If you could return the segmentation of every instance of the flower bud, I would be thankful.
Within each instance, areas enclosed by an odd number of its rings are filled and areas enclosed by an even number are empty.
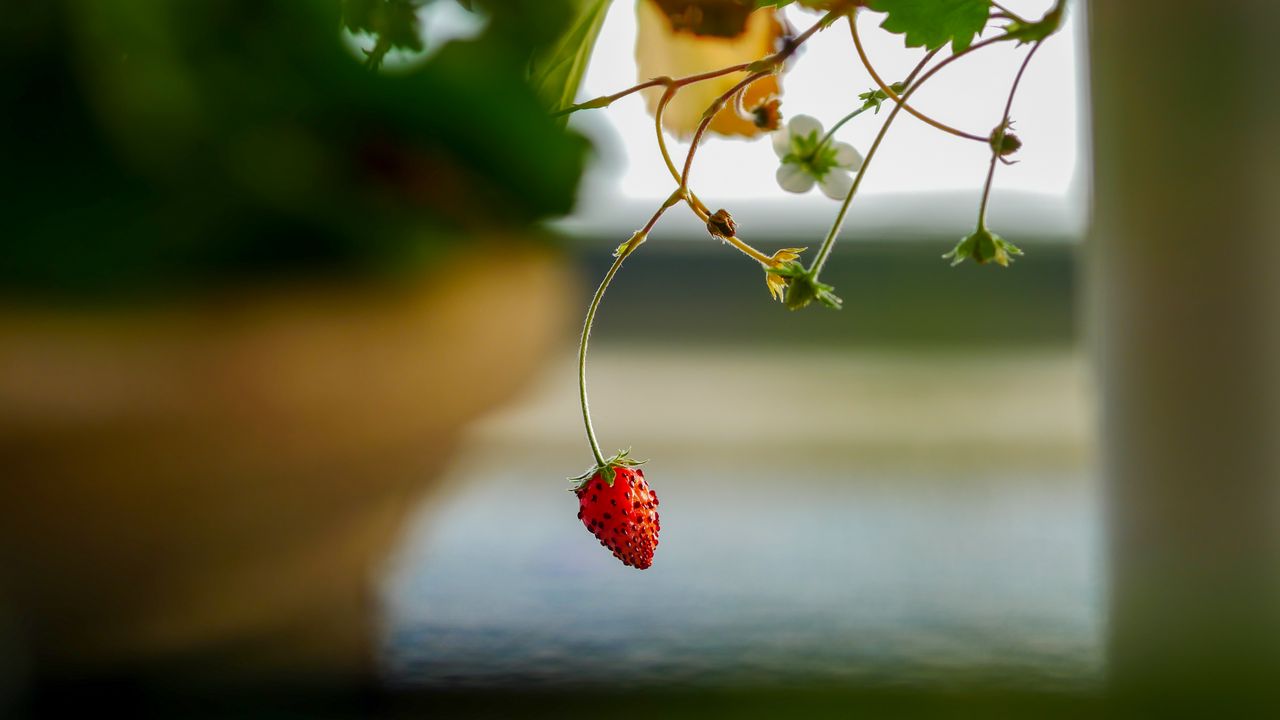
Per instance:
[[[722,208],[718,210],[707,219],[707,229],[712,236],[726,239],[736,237],[737,225],[728,211]]]
[[[993,130],[989,138],[989,144],[993,152],[997,153],[1000,157],[1007,157],[1014,154],[1023,147],[1020,139],[1006,128],[1002,126]]]
[[[753,124],[763,131],[770,132],[778,130],[781,125],[780,100],[776,98],[771,98],[755,108],[751,112]]]

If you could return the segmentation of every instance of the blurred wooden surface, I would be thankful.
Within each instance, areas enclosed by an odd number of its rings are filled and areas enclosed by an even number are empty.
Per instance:
[[[346,684],[368,682],[376,607],[372,586],[406,514],[433,483],[465,423],[517,392],[564,328],[567,274],[560,260],[544,252],[478,245],[454,260],[471,272],[434,275],[400,286],[314,286],[270,289],[179,307],[74,311],[7,308],[0,312],[0,553],[4,598],[14,620],[17,657],[35,676],[171,677],[193,682],[269,685],[276,678]]]

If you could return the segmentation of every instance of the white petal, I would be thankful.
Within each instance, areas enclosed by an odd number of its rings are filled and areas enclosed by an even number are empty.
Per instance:
[[[827,197],[837,200],[844,200],[853,186],[853,179],[850,174],[839,169],[832,169],[827,172],[820,183],[820,189]]]
[[[796,115],[789,120],[787,128],[790,135],[803,137],[812,134],[816,134],[815,137],[820,138],[823,134],[823,127],[820,121],[811,116],[805,115]]]
[[[786,129],[781,129],[771,133],[772,146],[776,155],[781,159],[791,152],[791,133]]]
[[[847,143],[838,142],[831,145],[835,150],[835,159],[838,166],[852,170],[858,170],[861,166],[863,162],[863,157],[855,147]]]
[[[776,178],[777,182],[784,190],[794,193],[804,193],[810,190],[815,184],[815,179],[800,165],[793,163],[784,163],[777,169]]]

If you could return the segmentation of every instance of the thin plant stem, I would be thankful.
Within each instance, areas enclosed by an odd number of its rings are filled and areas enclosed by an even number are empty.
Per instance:
[[[665,139],[665,135],[662,129],[662,120],[666,107],[674,96],[676,89],[669,87],[664,93],[656,107],[654,120],[657,142],[660,154],[673,179],[678,185],[680,181],[680,174],[671,158]],[[690,207],[699,218],[705,222],[710,215],[710,210],[691,191],[686,199]]]
[[[1001,13],[1009,19],[1021,23],[1025,23],[1026,21],[1015,13],[1005,7],[999,3],[993,0],[991,3],[992,7],[996,8]]]
[[[845,116],[832,126],[815,147],[814,152],[815,156],[832,140],[835,133],[841,127],[871,108],[871,107],[864,105],[854,110]]]
[[[858,56],[867,71],[881,91],[897,104],[902,107],[908,112],[929,125],[960,138],[986,143],[989,138],[960,130],[928,116],[906,103],[906,97],[898,94],[888,85],[884,81],[874,68],[867,55],[861,41],[856,22],[856,15],[849,15],[848,22]]]
[[[696,151],[706,131],[714,117],[727,101],[737,93],[745,90],[751,84],[771,74],[767,72],[758,72],[749,76],[735,85],[716,99],[708,108],[693,135],[690,148],[687,154],[680,178],[680,188],[687,188],[689,176]]]
[[[688,178],[694,156],[703,136],[714,117],[729,99],[755,82],[774,73],[777,67],[792,55],[804,43],[818,31],[829,24],[840,15],[834,11],[827,14],[799,35],[788,42],[782,49],[765,59],[770,69],[755,72],[735,85],[712,102],[705,113],[693,136],[680,178],[680,190],[688,189]]]
[[[996,131],[996,140],[993,144],[991,161],[986,178],[982,198],[979,209],[978,228],[982,230],[986,229],[986,218],[996,167],[1001,155],[1000,151],[1003,146],[1004,138],[1010,123],[1012,105],[1023,76],[1032,59],[1043,43],[1043,39],[1034,44],[1022,63],[1011,87],[1005,107],[1001,122]]]
[[[696,152],[711,122],[722,107],[732,98],[755,82],[772,74],[774,69],[754,73],[738,83],[714,100],[707,109],[694,134],[681,172],[677,174],[667,149],[660,121],[656,122],[659,147],[667,166],[678,183],[678,192],[684,193],[691,209],[701,220],[706,221],[710,214],[709,208],[689,189],[688,179]],[[839,15],[833,11],[815,23],[767,60],[775,69],[818,31],[827,25]],[[767,268],[776,264],[771,257],[755,249],[735,236],[722,239]],[[659,105],[664,108],[669,99],[665,94]]]
[[[619,252],[591,300],[584,323],[579,346],[578,367],[579,394],[582,414],[587,436],[597,467],[604,467],[606,463],[594,431],[590,411],[586,381],[586,358],[590,333],[600,303],[605,292],[630,251],[625,250]]]
[[[852,201],[869,167],[889,128],[904,106],[899,102],[887,117],[856,176],[854,182],[844,200],[833,225],[808,271],[808,275],[816,281],[833,247]],[[935,74],[957,60],[975,51],[1008,39],[1002,36],[989,39],[972,45],[964,51],[951,55],[920,76],[919,80],[912,83],[903,94],[904,99],[908,98]],[[931,56],[926,56],[913,72],[920,71]]]
[[[871,108],[871,106],[863,105],[845,116],[834,125],[824,136],[815,148],[815,154],[823,149],[831,140],[837,130],[845,124]],[[929,52],[902,83],[903,87],[909,86],[915,79],[921,70],[942,48],[938,48]]]
[[[603,107],[618,99],[649,87],[666,86],[665,91],[655,115],[659,147],[669,168],[677,180],[678,186],[640,231],[616,251],[614,260],[590,301],[579,343],[578,366],[579,395],[585,430],[597,467],[605,467],[608,462],[601,451],[591,418],[586,378],[587,356],[591,330],[604,295],[625,260],[642,244],[666,210],[684,200],[700,218],[707,209],[694,198],[688,188],[688,177],[693,158],[700,140],[715,113],[732,96],[752,83],[769,75],[811,36],[839,15],[832,11],[777,52],[762,61],[737,65],[710,72],[674,80],[668,77],[656,78],[620,92],[570,107],[555,113],[561,115],[589,107]],[[700,124],[685,162],[683,173],[677,175],[666,146],[661,127],[662,112],[676,91],[685,85],[764,65],[771,69],[753,73],[715,101]],[[765,265],[773,264],[771,259],[736,238],[725,238],[735,247]]]
[[[656,87],[678,88],[688,85],[745,70],[750,63],[743,63],[716,70],[675,79],[668,76],[662,76],[645,81],[613,94],[595,98],[558,110],[551,115],[554,117],[560,117],[584,109],[604,108],[618,100],[645,89]]]
[[[781,49],[772,55],[757,61],[736,64],[715,70],[674,79],[668,76],[662,76],[645,81],[615,93],[595,98],[563,108],[552,113],[552,117],[559,117],[581,110],[607,107],[618,100],[645,89],[663,86],[670,88],[679,88],[732,73],[746,71],[754,67],[771,65],[776,67],[791,56],[809,38],[836,18],[838,13],[829,13],[805,31],[791,40]]]
[[[665,143],[665,137],[661,127],[661,118],[666,106],[675,90],[668,89],[660,100],[655,113],[655,125],[659,149],[665,163],[674,180],[679,184],[681,180],[680,172],[676,168]],[[735,236],[722,239],[749,257],[766,266],[770,266],[774,264],[770,257],[762,253]],[[685,199],[690,208],[701,221],[706,222],[711,214],[706,205],[691,191],[686,188]]]
[[[578,376],[580,403],[587,438],[598,467],[604,467],[607,462],[600,448],[591,418],[586,379],[587,356],[590,334],[600,305],[604,295],[625,260],[646,241],[648,235],[666,210],[681,200],[682,194],[678,191],[671,195],[654,214],[642,229],[616,251],[614,260],[594,294],[588,308],[580,338],[578,360]]]

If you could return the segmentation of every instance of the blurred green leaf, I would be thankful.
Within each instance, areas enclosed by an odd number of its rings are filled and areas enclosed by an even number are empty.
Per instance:
[[[574,19],[559,40],[532,60],[529,71],[531,83],[544,106],[554,110],[572,105],[588,64],[589,58],[612,0],[575,0],[576,9]],[[567,116],[560,121],[567,122]]]
[[[345,0],[343,8],[343,22],[346,28],[354,33],[365,33],[378,38],[373,49],[368,52],[367,64],[372,68],[377,69],[387,52],[392,49],[403,49],[420,52],[424,47],[417,11],[430,0]]]
[[[339,0],[260,2],[256,0],[118,0],[108,3],[0,0],[9,38],[0,48],[6,112],[0,114],[0,194],[5,200],[0,242],[0,292],[31,294],[127,294],[184,292],[279,275],[397,273],[411,270],[476,237],[530,237],[539,221],[571,210],[587,147],[584,140],[551,120],[526,80],[529,57],[567,27],[568,0],[492,2],[481,7],[489,23],[476,39],[453,41],[428,60],[393,73],[370,73],[342,35],[350,17]]]

